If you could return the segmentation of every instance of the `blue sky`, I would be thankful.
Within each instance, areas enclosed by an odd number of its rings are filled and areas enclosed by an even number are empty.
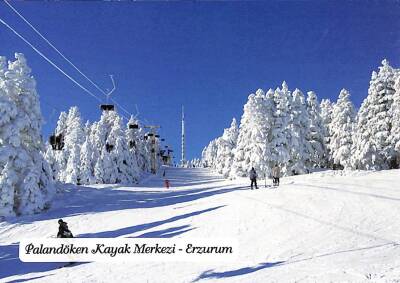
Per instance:
[[[103,88],[111,88],[108,74],[113,74],[117,83],[117,90],[114,97],[124,108],[136,113],[134,105],[138,105],[141,119],[162,126],[161,134],[175,150],[178,161],[180,157],[180,105],[185,104],[187,132],[187,158],[199,157],[202,149],[212,139],[222,134],[223,128],[228,127],[232,118],[240,119],[247,96],[258,88],[276,88],[285,79],[290,89],[299,88],[304,92],[314,90],[320,99],[329,98],[335,101],[341,88],[346,88],[351,92],[353,101],[358,108],[366,96],[371,73],[378,68],[382,59],[387,58],[393,66],[400,67],[400,5],[398,1],[386,2],[349,2],[325,1],[233,2],[92,2],[25,2],[19,1],[12,4],[70,59]],[[11,58],[14,52],[21,52],[26,55],[38,84],[42,110],[46,123],[43,129],[45,136],[53,129],[60,111],[76,105],[80,108],[83,118],[93,121],[98,119],[100,114],[98,102],[86,94],[51,66],[11,32],[0,25],[0,55]],[[8,22],[65,70],[94,92],[94,88],[81,77],[22,22],[4,3],[0,3],[0,17]]]

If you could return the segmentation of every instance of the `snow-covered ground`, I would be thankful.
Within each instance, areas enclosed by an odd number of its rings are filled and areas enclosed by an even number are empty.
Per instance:
[[[168,168],[167,173],[173,186],[168,190],[163,187],[162,178],[150,177],[138,187],[105,186],[79,187],[70,186],[65,193],[59,194],[51,210],[39,215],[16,218],[0,223],[0,281],[23,282],[27,280],[47,282],[300,282],[400,282],[400,201],[399,170],[375,172],[352,172],[344,174],[328,171],[308,175],[283,178],[278,189],[264,188],[264,182],[259,180],[260,189],[251,191],[246,179],[228,181],[205,169],[190,169]],[[59,218],[65,219],[76,237],[196,237],[222,237],[237,238],[240,245],[239,259],[234,263],[165,263],[161,262],[139,263],[84,263],[60,269],[60,263],[21,263],[18,258],[18,242],[24,238],[54,237],[57,232]]]

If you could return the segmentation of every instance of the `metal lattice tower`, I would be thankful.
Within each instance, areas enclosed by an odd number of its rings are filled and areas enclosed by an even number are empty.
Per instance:
[[[181,127],[182,127],[181,146],[181,166],[184,167],[186,163],[185,156],[185,129],[184,112],[184,106],[182,106],[182,123]]]

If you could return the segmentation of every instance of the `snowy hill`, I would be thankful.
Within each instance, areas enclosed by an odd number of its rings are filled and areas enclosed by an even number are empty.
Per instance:
[[[398,219],[400,212],[399,170],[375,172],[351,172],[343,175],[337,171],[327,171],[306,175],[282,178],[279,189],[264,188],[264,182],[259,180],[260,189],[251,191],[247,179],[231,181],[225,180],[206,169],[167,168],[167,174],[173,187],[168,190],[164,188],[160,177],[150,177],[137,187],[124,187],[116,185],[100,185],[84,187],[66,186],[66,192],[57,196],[51,209],[41,214],[16,218],[0,223],[0,282],[33,280],[39,282],[295,282],[394,282],[400,278],[400,248],[399,244],[400,226]],[[53,237],[57,234],[57,221],[60,217],[65,220],[76,237],[188,237],[234,237],[240,242],[240,259],[232,264],[198,263],[165,263],[161,262],[141,263],[84,263],[64,268],[58,263],[21,263],[18,258],[18,243],[22,238]]]

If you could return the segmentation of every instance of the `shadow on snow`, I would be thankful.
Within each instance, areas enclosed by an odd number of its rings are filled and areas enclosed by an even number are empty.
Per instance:
[[[63,266],[65,263],[28,263],[20,261],[19,256],[19,243],[12,243],[14,244],[0,246],[0,258],[1,264],[0,279],[16,275],[49,271],[57,269]],[[111,231],[78,235],[79,238],[110,238],[122,236],[150,229],[158,226],[201,214],[219,209],[225,206],[219,206],[172,217],[167,219],[120,229]],[[138,236],[138,238],[170,238],[184,233],[194,229],[187,225],[172,227],[161,230],[144,233]],[[72,268],[77,265],[84,264],[86,263],[80,263],[66,268]],[[41,278],[45,276],[51,276],[49,275],[44,275],[44,276],[27,279],[28,280],[36,278]],[[32,274],[32,276],[37,276],[37,274]],[[14,281],[17,282],[22,282],[24,281]],[[18,279],[22,280],[26,279]]]
[[[258,264],[257,266],[251,267],[246,267],[234,270],[227,271],[223,272],[215,272],[211,270],[208,270],[204,272],[196,279],[192,282],[196,282],[203,279],[215,279],[231,277],[243,275],[248,274],[264,269],[276,266],[276,265],[280,265],[285,262],[283,261],[279,261],[277,262],[273,262],[269,263],[269,262]]]

